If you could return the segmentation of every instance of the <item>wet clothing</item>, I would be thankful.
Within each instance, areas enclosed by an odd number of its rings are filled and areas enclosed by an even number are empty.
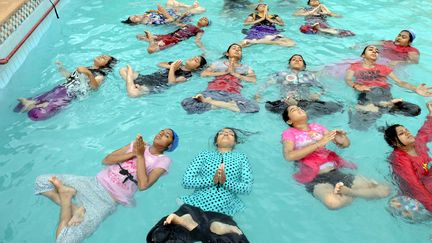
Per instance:
[[[205,211],[210,211],[217,212],[229,215],[233,215],[244,208],[243,202],[237,196],[237,194],[247,194],[251,192],[253,181],[252,173],[249,161],[246,155],[240,152],[230,152],[222,153],[215,151],[203,151],[197,155],[188,167],[183,177],[183,187],[196,190],[190,195],[184,196],[180,198],[183,202],[200,208]],[[223,161],[226,177],[226,182],[222,185],[218,185],[213,182],[213,178],[219,166]]]
[[[325,148],[320,147],[310,154],[299,160],[299,172],[293,175],[294,179],[303,184],[311,182],[316,178],[320,170],[320,166],[329,163],[333,163],[332,167],[339,168],[344,167],[354,169],[356,165],[345,160],[332,151]],[[293,127],[286,129],[282,134],[282,142],[292,142],[294,145],[294,149],[297,150],[315,143],[321,139],[322,139],[327,129],[321,125],[316,123],[310,123],[308,132]]]
[[[409,60],[408,55],[410,53],[415,53],[419,55],[420,54],[417,48],[415,48],[411,46],[398,46],[393,43],[395,42],[390,40],[386,40],[382,42],[382,47],[380,50],[380,56],[384,58],[388,59],[392,61],[405,61]]]
[[[344,183],[344,186],[351,188],[351,185],[352,187],[355,176],[351,174],[347,174],[335,169],[328,172],[327,173],[319,174],[310,182],[306,184],[305,185],[306,189],[309,193],[313,193],[315,185],[322,184],[328,183],[334,186],[338,183],[340,182]]]
[[[426,209],[422,203],[417,200],[410,197],[397,195],[389,199],[387,210],[392,216],[400,218],[405,221],[409,223],[420,223],[429,222],[432,220],[432,216],[431,212]]]
[[[324,14],[317,14],[315,15],[305,16],[305,24],[299,27],[300,32],[304,33],[305,34],[317,34],[319,31],[313,28],[314,23],[315,24],[319,24],[319,27],[324,29],[327,28],[331,28],[327,22],[327,18],[328,16]],[[353,31],[342,29],[334,29],[338,32],[337,36],[342,37],[354,36],[356,34],[352,32]],[[314,7],[309,6],[305,8],[304,7],[304,11],[310,11],[314,9]]]
[[[141,86],[145,86],[148,89],[150,93],[157,93],[166,89],[171,85],[168,81],[169,71],[169,69],[164,69],[153,73],[145,75],[139,74],[137,78],[133,80],[134,84],[137,84]],[[181,76],[187,79],[191,78],[192,76],[192,72],[190,71],[185,71],[181,69],[181,68],[174,72],[176,77],[181,77]],[[173,62],[169,62],[170,65]]]
[[[271,101],[267,101],[265,105],[267,110],[277,113],[282,113],[289,106],[282,100],[290,96],[297,101],[297,105],[308,112],[308,115],[315,117],[342,111],[343,105],[339,103],[330,101],[311,100],[310,96],[313,93],[321,93],[324,89],[322,85],[318,81],[314,73],[307,71],[296,72],[291,70],[280,72],[273,77],[272,77],[281,88],[280,90],[281,100]]]
[[[159,25],[168,24],[167,20],[164,15],[157,12],[149,11],[147,12],[145,12],[144,15],[147,19],[148,17],[148,21],[143,24],[150,25]],[[181,16],[173,9],[167,9],[168,14],[172,17],[173,17],[174,21],[182,20],[180,21],[183,22],[188,22],[190,21],[190,17],[189,16],[185,18],[181,19],[180,20]]]
[[[426,120],[415,138],[415,148],[417,156],[410,155],[404,151],[397,148],[393,151],[389,158],[389,159],[393,173],[399,185],[402,194],[418,200],[430,211],[432,211],[432,173],[430,170],[428,165],[432,162],[432,158],[428,154],[429,150],[427,146],[428,142],[432,141],[432,116],[427,116]]]
[[[171,33],[163,35],[155,35],[155,41],[156,41],[158,45],[160,50],[162,50],[170,47],[180,42],[188,39],[200,33],[204,33],[204,31],[196,26],[194,25],[189,25],[191,24],[184,26]]]
[[[387,76],[394,71],[389,67],[385,65],[376,64],[371,68],[364,68],[362,62],[352,63],[349,69],[354,72],[355,82],[370,87],[376,87],[391,88],[387,81]]]
[[[248,240],[244,234],[228,233],[229,234],[219,235],[212,232],[211,233],[210,226],[213,222],[218,222],[238,227],[236,222],[229,216],[220,213],[208,211],[204,211],[201,209],[184,203],[174,214],[180,217],[188,213],[198,225],[198,226],[191,231],[189,231],[182,226],[175,224],[170,224],[164,225],[164,222],[168,216],[162,218],[149,232],[146,239],[148,243],[163,243],[167,242],[188,243],[196,242],[215,243],[248,243]]]
[[[91,177],[70,175],[45,175],[37,177],[35,184],[35,194],[39,194],[56,189],[49,180],[52,176],[56,176],[60,180],[67,186],[72,187],[76,190],[76,194],[74,198],[76,199],[77,205],[84,207],[86,209],[84,219],[78,226],[68,226],[62,229],[56,241],[58,243],[78,243],[83,241],[96,231],[99,225],[110,215],[116,210],[117,204],[103,186],[98,181],[95,177]]]
[[[108,166],[98,173],[96,177],[98,181],[110,194],[116,201],[126,206],[131,206],[135,205],[135,201],[133,197],[138,188],[134,180],[137,181],[137,158],[135,157],[121,163],[121,165],[115,164]],[[149,150],[150,146],[147,144],[144,154],[147,176],[155,169],[158,168],[165,170],[164,176],[166,175],[169,169],[171,162],[170,158],[165,155],[152,155]],[[129,153],[133,151],[134,142],[132,142],[127,152]],[[127,178],[126,174],[121,172],[121,170],[126,170],[132,177]]]
[[[53,89],[35,97],[27,98],[30,100],[36,101],[36,105],[48,103],[40,107],[36,107],[28,111],[28,117],[34,121],[38,121],[47,119],[53,116],[58,113],[61,109],[65,107],[75,99],[80,98],[86,97],[91,90],[92,90],[89,84],[89,81],[87,76],[76,71],[74,71],[70,76],[66,78],[66,82],[63,83],[53,88]],[[95,69],[88,68],[91,73],[95,76],[106,76],[109,71],[107,68]],[[15,112],[20,112],[24,107],[20,102],[14,109]]]
[[[266,19],[260,22],[255,24],[247,31],[245,39],[261,39],[268,35],[272,36],[275,35],[275,36],[279,34],[280,32],[276,27],[274,23],[272,23]],[[253,21],[257,20],[257,19],[261,18],[257,13],[253,13],[248,16],[252,17]],[[274,20],[279,16],[277,15],[272,15],[269,17],[273,20]]]
[[[215,79],[208,83],[207,90],[200,93],[205,97],[209,97],[215,100],[227,102],[235,101],[241,112],[248,113],[259,112],[259,106],[255,101],[244,98],[240,92],[243,87],[241,84],[241,80],[230,74],[226,74],[215,77]],[[181,103],[183,107],[189,114],[198,113],[198,114],[203,113],[212,109],[211,105],[192,98],[186,98]],[[214,72],[226,72],[228,69],[228,64],[224,61],[218,61],[212,64]],[[242,64],[236,68],[236,73],[247,76],[246,75],[253,71],[248,65]]]

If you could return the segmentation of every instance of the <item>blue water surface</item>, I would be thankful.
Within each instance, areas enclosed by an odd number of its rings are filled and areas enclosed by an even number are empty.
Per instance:
[[[158,1],[64,1],[59,9],[60,19],[54,20],[46,33],[6,87],[0,91],[0,242],[53,242],[60,208],[47,199],[33,194],[33,184],[37,175],[51,173],[63,173],[92,176],[103,168],[101,161],[108,153],[127,144],[140,132],[147,142],[161,129],[172,126],[181,138],[179,149],[170,154],[173,162],[169,175],[158,181],[151,189],[136,194],[137,206],[132,208],[119,207],[116,213],[107,219],[86,242],[144,242],[146,234],[159,219],[177,208],[175,198],[192,192],[182,188],[180,181],[185,168],[199,151],[212,148],[211,139],[220,127],[231,126],[259,133],[235,148],[247,154],[253,166],[255,181],[253,193],[242,197],[248,208],[234,217],[251,242],[309,242],[332,243],[389,242],[393,243],[430,242],[432,231],[428,224],[408,224],[393,217],[384,210],[388,199],[369,201],[358,199],[349,207],[336,211],[329,211],[292,178],[295,168],[293,164],[284,160],[281,151],[280,134],[287,127],[279,116],[266,111],[264,103],[260,103],[261,112],[253,114],[239,114],[224,110],[217,110],[198,115],[188,115],[179,104],[183,99],[205,89],[209,78],[201,78],[197,75],[187,82],[173,87],[163,93],[135,99],[126,96],[125,83],[118,74],[118,69],[128,63],[141,73],[155,72],[157,62],[188,58],[201,53],[192,39],[164,51],[149,56],[146,51],[146,43],[137,41],[134,36],[146,29],[156,33],[166,33],[174,30],[175,26],[127,26],[120,23],[127,15],[140,13],[155,6]],[[349,48],[356,44],[394,38],[401,29],[412,28],[418,33],[414,44],[421,52],[420,64],[401,67],[395,72],[403,79],[416,84],[427,82],[431,74],[431,1],[403,1],[389,0],[341,1],[329,0],[324,2],[329,8],[344,17],[328,20],[333,27],[353,30],[358,35],[350,38],[339,38],[316,35],[305,35],[297,31],[304,19],[291,16],[295,9],[304,6],[306,1],[268,1],[272,13],[278,14],[286,21],[283,34],[298,42],[294,48],[260,45],[245,49],[242,61],[255,69],[258,84],[244,84],[243,96],[251,98],[271,73],[286,69],[288,58],[295,53],[303,54],[310,70],[320,70],[324,65],[359,56],[361,49]],[[384,115],[368,132],[351,130],[348,125],[348,109],[357,102],[355,94],[341,79],[320,78],[329,91],[329,99],[338,99],[345,104],[345,112],[318,119],[326,127],[346,129],[351,139],[351,146],[344,150],[337,150],[344,158],[358,163],[359,173],[383,182],[392,183],[386,156],[391,151],[376,128],[387,123],[400,123],[416,132],[425,119],[426,112],[415,118]],[[119,63],[100,89],[85,99],[77,101],[49,120],[38,122],[31,121],[26,115],[12,112],[17,97],[30,97],[45,91],[63,81],[53,62],[60,59],[71,71],[74,67],[90,65],[93,57],[100,54],[109,54],[119,59]],[[223,11],[223,1],[203,0],[200,4],[209,10],[205,13],[212,21],[202,40],[208,51],[208,61],[216,61],[230,44],[243,38],[241,32],[243,21],[253,8]],[[426,99],[398,87],[393,87],[394,96],[420,105],[425,112]],[[272,100],[278,97],[278,88],[273,87],[265,91],[263,100]]]

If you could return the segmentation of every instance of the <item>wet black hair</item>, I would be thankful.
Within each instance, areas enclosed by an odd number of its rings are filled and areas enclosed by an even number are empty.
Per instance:
[[[200,57],[200,63],[198,69],[202,68],[203,67],[207,64],[207,61],[203,55],[198,56]]]
[[[407,32],[409,35],[409,41],[411,44],[414,40],[414,37],[413,36],[409,30],[404,29],[404,30],[399,31],[402,32]]]
[[[103,66],[97,69],[98,70],[100,70],[103,74],[105,77],[109,72],[113,71],[113,69],[118,60],[115,58],[111,56],[108,57],[112,58]]]
[[[388,126],[384,131],[384,138],[388,145],[394,148],[397,148],[399,144],[400,145],[404,145],[403,144],[400,140],[397,134],[396,128],[401,126],[403,125],[397,124],[393,124],[395,125]]]
[[[290,127],[292,127],[292,124],[288,124],[287,121],[288,123],[289,118],[288,113],[289,113],[288,111],[288,107],[287,107],[282,114],[282,118],[286,124],[287,123]]]
[[[369,46],[373,46],[371,45],[367,45],[362,52],[360,56],[362,56],[366,53],[365,52]]]
[[[307,5],[310,5],[310,0],[308,0]]]
[[[295,54],[291,56],[288,62],[288,66],[289,65],[292,59],[296,56],[298,56],[302,58],[304,66],[304,69],[302,70],[305,70],[307,66],[307,65],[302,55],[298,54]]]
[[[131,26],[135,25],[138,25],[138,23],[132,22],[129,16],[126,20],[122,20],[121,23],[128,24],[129,25],[133,25]]]
[[[228,54],[230,49],[231,49],[232,46],[236,45],[240,47],[242,50],[243,48],[240,44],[236,43],[231,44],[227,49],[226,52],[225,51],[223,55],[227,60],[228,58],[227,54]]]

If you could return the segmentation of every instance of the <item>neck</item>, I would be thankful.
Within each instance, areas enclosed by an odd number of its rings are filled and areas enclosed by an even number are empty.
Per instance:
[[[239,59],[235,57],[230,57],[228,58],[229,62],[235,62],[233,63],[237,64],[239,63]]]
[[[218,147],[217,150],[221,153],[231,152],[232,150],[232,148]]]
[[[291,71],[297,73],[301,71],[302,71],[302,70],[291,68],[290,69]]]
[[[401,147],[398,148],[410,154],[415,154],[416,152],[414,144],[411,144]]]
[[[191,67],[190,69],[187,65],[182,65],[181,68],[182,70],[187,71],[191,71]]]
[[[364,59],[363,62],[363,66],[370,67],[371,67],[375,65],[375,61],[373,60],[368,59]]]
[[[298,129],[301,130],[308,130],[310,129],[308,124],[307,121],[303,121],[305,122],[299,122],[293,125],[293,127]]]
[[[163,154],[163,153],[165,150],[165,148],[164,147],[160,147],[156,145],[152,145],[149,149],[150,153],[154,155],[158,155]]]

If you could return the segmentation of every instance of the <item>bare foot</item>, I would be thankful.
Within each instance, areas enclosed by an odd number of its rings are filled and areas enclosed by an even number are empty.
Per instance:
[[[76,226],[80,224],[84,219],[86,210],[85,209],[84,207],[80,207],[73,210],[73,215],[71,219],[69,220],[68,225],[69,226]]]
[[[18,100],[23,106],[23,107],[20,112],[23,112],[28,111],[34,108],[35,108],[36,104],[36,101],[24,98],[19,98]]]
[[[238,227],[231,225],[218,222],[212,222],[210,226],[211,233],[212,232],[216,234],[221,235],[222,235],[230,233],[237,233],[235,234],[241,235],[243,234],[241,230]]]
[[[356,108],[357,110],[369,112],[375,112],[375,113],[379,111],[379,107],[378,107],[373,104],[369,104],[367,105],[357,105]]]
[[[49,102],[48,104],[48,102],[43,102],[45,103],[42,103],[34,106],[37,108],[44,108],[48,107]]]
[[[397,209],[401,208],[402,205],[401,204],[396,198],[394,198],[390,201],[389,205],[390,203],[390,207]]]
[[[54,176],[49,179],[49,180],[54,186],[60,195],[61,196],[68,196],[72,197],[76,194],[76,190],[74,188],[63,185],[61,181],[55,176]]]
[[[186,214],[180,217],[178,215],[174,214],[170,214],[166,219],[164,222],[164,225],[171,224],[175,224],[180,225],[191,231],[199,225],[193,220],[193,219],[190,214]]]
[[[242,40],[239,44],[241,45],[239,46],[245,47],[252,46],[250,45],[255,44],[250,40]]]
[[[341,190],[344,186],[344,183],[342,182],[338,182],[335,186],[334,190],[334,194],[341,194]]]

